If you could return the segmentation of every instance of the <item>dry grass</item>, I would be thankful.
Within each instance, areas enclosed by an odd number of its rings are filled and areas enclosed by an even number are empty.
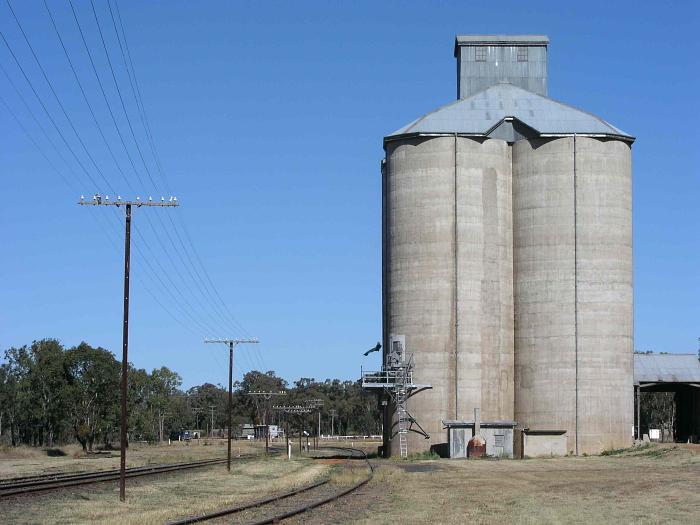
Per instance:
[[[372,514],[357,518],[354,523],[369,524],[402,522],[411,524],[438,523],[442,524],[506,522],[535,524],[548,523],[636,523],[697,523],[700,515],[700,494],[696,485],[700,479],[700,452],[682,447],[653,447],[621,452],[614,456],[494,461],[455,461],[445,460],[397,463],[381,462],[371,486],[378,492],[386,490],[388,494],[376,505]]]
[[[119,467],[119,451],[107,451],[94,454],[84,454],[79,445],[70,445],[59,448],[7,447],[0,448],[0,479],[12,477],[59,472],[74,472],[107,470]],[[188,462],[203,459],[226,457],[226,440],[202,440],[195,443],[174,442],[170,445],[151,445],[136,443],[131,444],[127,453],[127,466],[132,467],[155,464]],[[234,456],[239,454],[262,453],[265,444],[251,441],[236,441],[231,448]]]
[[[127,503],[119,504],[116,484],[110,483],[92,486],[58,494],[11,500],[3,503],[3,523],[30,524],[77,523],[98,523],[110,525],[135,524],[160,524],[178,517],[208,512],[259,499],[265,495],[305,485],[327,474],[330,467],[304,459],[287,460],[281,456],[268,459],[244,460],[234,463],[231,474],[227,473],[224,466],[220,466],[178,474],[138,480],[127,480]]]

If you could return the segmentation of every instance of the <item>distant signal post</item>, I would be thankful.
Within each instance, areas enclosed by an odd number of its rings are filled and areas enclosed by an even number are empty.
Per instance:
[[[204,343],[216,343],[227,344],[229,348],[229,371],[228,394],[228,428],[227,461],[227,470],[231,471],[231,451],[232,429],[232,380],[233,360],[234,348],[239,344],[256,344],[260,342],[256,339],[205,339]]]
[[[97,193],[92,199],[87,201],[81,196],[78,205],[125,207],[125,245],[124,268],[123,327],[123,345],[120,393],[120,472],[119,484],[120,501],[125,501],[126,459],[127,435],[127,411],[128,337],[130,274],[130,241],[132,210],[132,206],[141,207],[173,207],[178,206],[177,198],[172,197],[167,201],[163,198],[159,201],[154,201],[150,198],[146,201],[142,201],[138,198],[134,201],[122,201],[120,197],[115,200],[110,200],[108,196],[103,197]]]

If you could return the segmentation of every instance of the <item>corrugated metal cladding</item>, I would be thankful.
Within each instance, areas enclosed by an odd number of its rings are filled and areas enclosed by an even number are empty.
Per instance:
[[[547,96],[547,47],[548,41],[547,37],[527,36],[520,38],[491,36],[473,37],[457,37],[455,45],[455,53],[458,63],[458,99],[466,98],[500,82],[507,82],[543,96]]]
[[[462,98],[424,116],[383,139],[386,155],[383,173],[383,290],[385,343],[391,333],[405,335],[406,352],[414,360],[414,381],[434,387],[409,399],[408,410],[431,437],[408,434],[411,453],[442,445],[447,437],[441,421],[459,419],[479,407],[484,420],[516,420],[519,428],[566,431],[567,452],[592,453],[631,445],[633,420],[632,237],[631,146],[634,138],[599,118],[546,97],[546,36],[457,36],[456,45]],[[399,440],[386,444],[396,449]]]
[[[700,361],[697,355],[691,354],[634,354],[634,380],[635,384],[646,383],[654,383],[658,382],[669,383],[679,382],[684,383],[700,383]]]

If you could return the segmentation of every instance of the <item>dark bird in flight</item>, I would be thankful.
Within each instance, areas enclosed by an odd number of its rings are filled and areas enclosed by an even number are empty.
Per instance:
[[[378,352],[382,347],[381,343],[379,342],[377,342],[376,346],[371,349],[367,351],[362,355],[367,356],[371,353],[374,352]]]

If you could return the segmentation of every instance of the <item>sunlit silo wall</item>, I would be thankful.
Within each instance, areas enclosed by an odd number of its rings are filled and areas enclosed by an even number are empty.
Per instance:
[[[568,430],[568,449],[573,452],[595,452],[629,444],[633,412],[631,404],[632,326],[631,167],[629,144],[616,140],[604,141],[586,137],[515,141],[513,147],[513,205],[515,309],[515,420],[530,428],[556,428]]]
[[[566,431],[569,451],[588,454],[626,446],[632,442],[632,310],[631,145],[635,138],[593,115],[547,98],[546,87],[546,36],[507,37],[502,35],[457,37],[455,54],[462,87],[472,71],[486,71],[478,77],[502,79],[478,92],[460,92],[460,99],[427,114],[384,138],[386,160],[383,172],[383,279],[385,348],[390,335],[405,335],[407,356],[413,356],[415,382],[433,386],[408,400],[408,411],[431,437],[408,434],[411,454],[445,442],[444,420],[469,420],[479,407],[482,420],[515,420],[519,428]],[[536,68],[514,63],[537,59]],[[390,447],[395,453],[399,439],[391,439]],[[524,88],[535,82],[536,92]]]

